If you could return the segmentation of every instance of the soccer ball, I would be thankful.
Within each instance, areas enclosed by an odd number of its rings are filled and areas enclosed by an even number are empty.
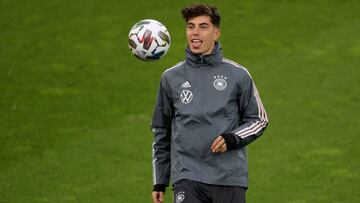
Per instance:
[[[138,58],[144,61],[154,61],[158,60],[163,57],[164,57],[168,50],[171,42],[170,35],[167,29],[163,24],[158,21],[151,19],[145,19],[135,24],[131,29],[129,33],[129,48],[132,53]]]

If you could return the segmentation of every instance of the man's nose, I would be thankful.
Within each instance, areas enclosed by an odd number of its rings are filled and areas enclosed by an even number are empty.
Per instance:
[[[193,34],[197,35],[199,31],[199,28],[197,27],[196,26],[193,30]]]

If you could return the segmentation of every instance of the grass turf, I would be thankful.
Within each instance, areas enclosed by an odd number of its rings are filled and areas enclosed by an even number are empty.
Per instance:
[[[158,1],[152,2],[138,1],[40,1],[30,2],[2,0],[0,6],[0,202],[150,202],[151,184],[151,148],[152,136],[149,126],[160,75],[166,69],[184,58],[185,39],[184,24],[178,10],[192,1]],[[270,118],[270,124],[264,136],[249,146],[250,188],[247,193],[248,202],[287,202],[291,203],[334,202],[359,202],[359,148],[359,88],[360,42],[359,38],[360,16],[357,11],[360,6],[358,1],[313,0],[307,1],[274,0],[232,1],[205,1],[218,6],[222,15],[222,36],[221,41],[226,57],[235,60],[248,68],[255,80]],[[134,23],[145,18],[158,19],[168,27],[172,38],[172,43],[169,53],[163,60],[153,63],[144,63],[132,57],[127,47],[127,33]],[[167,202],[171,202],[171,193],[167,192]]]

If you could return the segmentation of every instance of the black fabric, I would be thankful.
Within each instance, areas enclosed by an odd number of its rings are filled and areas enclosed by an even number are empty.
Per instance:
[[[240,143],[240,142],[237,141],[236,135],[235,135],[231,133],[224,133],[221,135],[225,141],[227,150],[230,150],[238,148],[238,147]]]
[[[166,189],[166,185],[162,184],[157,184],[153,186],[153,191],[161,192],[165,192]]]
[[[182,179],[184,180],[177,181],[174,185],[174,203],[245,203],[245,193],[246,189],[244,187],[234,186],[229,186],[211,185],[197,182],[192,180]]]

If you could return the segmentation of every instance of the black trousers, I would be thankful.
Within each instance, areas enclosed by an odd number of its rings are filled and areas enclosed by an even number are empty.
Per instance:
[[[189,180],[184,179],[176,182],[173,187],[174,191],[174,203],[245,203],[245,188],[236,186],[226,186],[212,185],[201,183],[195,181]]]

